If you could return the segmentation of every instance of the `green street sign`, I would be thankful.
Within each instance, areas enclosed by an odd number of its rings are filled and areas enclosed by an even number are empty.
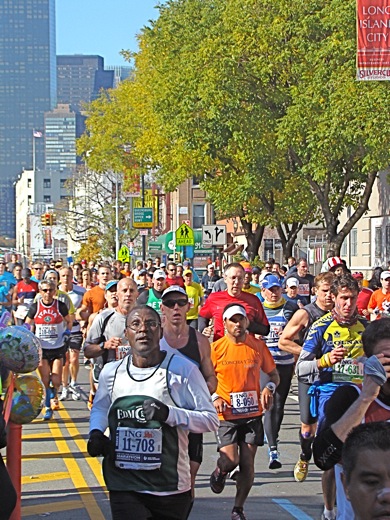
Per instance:
[[[133,207],[133,228],[153,228],[153,208],[141,208]]]
[[[152,253],[157,252],[161,252],[163,248],[161,243],[157,243],[149,242],[148,247],[149,252]]]

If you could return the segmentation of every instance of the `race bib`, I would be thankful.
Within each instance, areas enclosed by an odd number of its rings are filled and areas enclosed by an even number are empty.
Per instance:
[[[256,391],[248,391],[244,392],[239,392],[231,393],[230,396],[232,411],[233,414],[244,414],[257,412],[259,411],[258,400],[258,396]]]
[[[195,302],[194,298],[188,298],[188,301],[190,305],[190,308],[193,308],[194,306],[194,300]]]
[[[207,289],[211,291],[213,289],[215,282],[209,281],[207,284]]]
[[[41,325],[39,331],[39,338],[46,340],[55,339],[58,337],[58,327],[55,325]]]
[[[116,360],[120,360],[124,358],[126,355],[130,353],[131,349],[132,348],[128,345],[124,346],[120,346],[115,349]]]
[[[121,469],[144,470],[154,470],[161,468],[162,442],[162,429],[143,429],[124,427],[118,427],[116,430],[115,466]]]
[[[334,365],[333,364],[332,382],[344,382],[361,383],[364,378],[364,364],[357,359],[346,358],[339,362]]]

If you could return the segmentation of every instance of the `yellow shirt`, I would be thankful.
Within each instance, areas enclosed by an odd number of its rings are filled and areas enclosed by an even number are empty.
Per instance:
[[[190,305],[190,308],[186,315],[186,320],[194,319],[198,319],[200,301],[204,294],[203,287],[199,284],[192,281],[190,285],[185,285],[185,289],[187,294]]]

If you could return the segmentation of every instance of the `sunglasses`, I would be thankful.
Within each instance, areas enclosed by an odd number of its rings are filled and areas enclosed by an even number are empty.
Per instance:
[[[41,289],[41,292],[47,293],[50,292],[54,292],[54,290],[52,289]]]
[[[176,304],[180,307],[184,307],[188,304],[188,300],[181,299],[177,300],[170,299],[172,300],[165,301],[162,302],[164,306],[168,307],[168,308],[172,309],[174,308]]]

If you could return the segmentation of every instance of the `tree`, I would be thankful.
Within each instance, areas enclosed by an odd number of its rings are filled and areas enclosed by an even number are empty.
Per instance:
[[[58,221],[64,228],[73,241],[88,245],[83,252],[84,257],[89,256],[88,251],[92,248],[94,253],[98,251],[103,258],[113,258],[115,254],[115,235],[116,219],[115,215],[116,199],[116,186],[118,186],[118,204],[121,209],[119,213],[119,228],[122,234],[127,236],[139,234],[131,228],[131,220],[125,206],[129,203],[124,197],[121,189],[122,177],[112,172],[99,173],[86,168],[67,181],[69,190],[72,194],[70,200],[56,207]]]

